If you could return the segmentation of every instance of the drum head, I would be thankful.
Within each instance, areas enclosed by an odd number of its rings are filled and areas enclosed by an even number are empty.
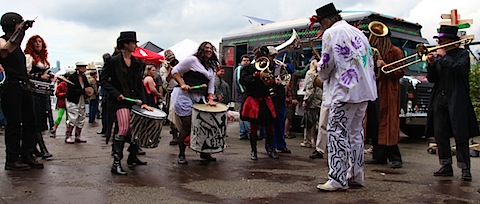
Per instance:
[[[215,106],[211,106],[206,104],[202,104],[198,103],[200,104],[194,104],[193,107],[194,108],[199,111],[206,112],[212,112],[214,113],[225,112],[229,109],[228,108],[226,105],[219,103]]]
[[[137,105],[133,105],[135,106],[132,106],[132,111],[139,115],[149,118],[156,119],[165,119],[167,116],[168,115],[164,112],[156,108],[153,108],[152,106],[153,111],[149,111],[145,109],[141,109],[141,107]]]

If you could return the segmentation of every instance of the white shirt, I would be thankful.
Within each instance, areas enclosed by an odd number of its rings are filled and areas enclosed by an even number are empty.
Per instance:
[[[377,99],[377,91],[375,79],[374,66],[372,51],[367,38],[364,33],[358,29],[350,25],[346,21],[342,20],[335,23],[328,29],[324,33],[322,39],[322,56],[317,68],[320,79],[324,82],[324,93],[325,95],[324,106],[329,107],[331,103],[345,102],[348,103],[358,103]]]
[[[162,79],[162,81],[168,85],[168,90],[172,90],[177,84],[177,83],[173,77],[173,75],[170,80],[171,81],[167,81],[167,78],[169,73],[167,69],[166,70],[165,65],[160,68],[160,75]]]

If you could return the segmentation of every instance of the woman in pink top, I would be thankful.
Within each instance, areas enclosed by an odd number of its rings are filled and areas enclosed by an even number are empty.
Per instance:
[[[153,65],[147,65],[145,69],[143,83],[146,90],[147,95],[146,93],[147,99],[146,104],[152,107],[156,107],[157,101],[159,98],[161,101],[162,97],[163,99],[162,90],[157,90],[156,87],[157,87],[153,77],[155,76],[156,70],[155,66]]]

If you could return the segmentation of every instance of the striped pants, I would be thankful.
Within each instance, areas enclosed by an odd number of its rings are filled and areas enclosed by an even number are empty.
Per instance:
[[[329,164],[328,183],[335,187],[340,188],[348,187],[348,183],[351,182],[362,185],[364,184],[364,158],[363,127],[363,120],[367,106],[367,102],[363,102],[359,103],[333,103],[330,108],[327,127],[328,141],[328,162]]]

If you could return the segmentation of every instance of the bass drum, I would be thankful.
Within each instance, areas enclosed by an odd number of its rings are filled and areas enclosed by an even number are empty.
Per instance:
[[[227,117],[226,113],[228,109],[227,105],[222,104],[218,104],[215,106],[211,106],[204,104],[194,104],[192,114],[192,126],[190,136],[190,148],[195,151],[203,153],[216,153],[223,152],[225,145],[226,125],[227,121]]]
[[[138,105],[134,105],[132,108],[130,122],[130,128],[133,141],[137,141],[141,147],[150,148],[154,148],[158,146],[161,137],[160,134],[163,127],[163,123],[167,116],[165,112],[155,108],[153,108],[153,111],[142,109]]]

